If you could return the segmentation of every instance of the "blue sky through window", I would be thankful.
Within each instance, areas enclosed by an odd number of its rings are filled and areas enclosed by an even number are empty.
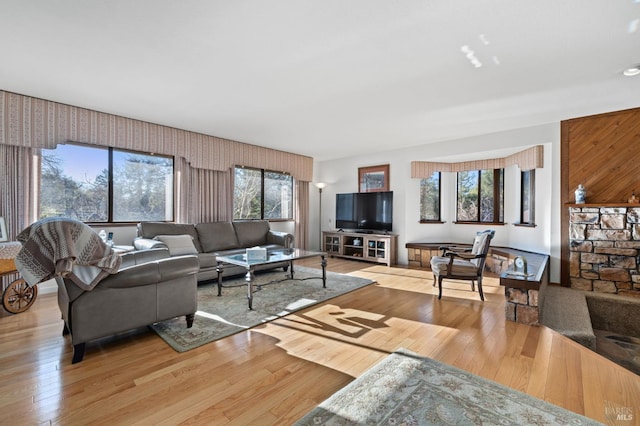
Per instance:
[[[95,179],[103,170],[108,168],[108,152],[106,149],[89,147],[74,145],[64,145],[60,144],[55,150],[58,159],[62,162],[61,166],[64,170],[65,174],[77,181],[84,182],[93,182]]]

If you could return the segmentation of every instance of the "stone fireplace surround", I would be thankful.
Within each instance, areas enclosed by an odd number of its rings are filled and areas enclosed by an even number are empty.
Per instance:
[[[570,205],[569,210],[569,249],[570,283],[571,288],[582,290],[636,297],[640,297],[640,205],[635,204],[622,206],[587,204],[589,205]]]

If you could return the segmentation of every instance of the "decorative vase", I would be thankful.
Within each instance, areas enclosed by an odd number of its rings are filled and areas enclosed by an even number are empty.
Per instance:
[[[586,199],[586,191],[583,185],[579,184],[578,188],[575,191],[575,203],[578,204],[584,204]]]

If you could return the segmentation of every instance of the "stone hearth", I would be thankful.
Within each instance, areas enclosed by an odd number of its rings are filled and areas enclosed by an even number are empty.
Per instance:
[[[572,288],[588,291],[617,294],[628,296],[640,297],[640,207],[609,207],[585,206],[585,207],[569,207],[570,233],[570,282]]]

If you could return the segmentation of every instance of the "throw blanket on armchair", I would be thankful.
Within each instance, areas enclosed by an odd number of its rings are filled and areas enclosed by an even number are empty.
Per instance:
[[[41,220],[29,226],[17,236],[17,240],[24,245],[15,259],[16,267],[28,284],[32,286],[58,276],[69,278],[77,285],[84,290],[92,290],[105,276],[118,272],[122,259],[109,246],[105,244],[96,232],[87,225],[77,220],[56,217]]]

